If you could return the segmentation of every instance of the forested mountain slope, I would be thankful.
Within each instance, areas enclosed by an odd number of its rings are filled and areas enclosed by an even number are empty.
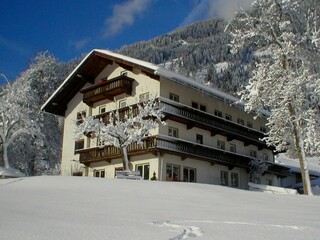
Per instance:
[[[122,47],[118,52],[132,57],[158,64],[168,69],[175,71],[179,73],[193,78],[197,81],[217,87],[234,95],[241,85],[247,81],[249,72],[250,65],[253,55],[253,50],[249,47],[236,55],[230,53],[230,37],[228,33],[225,29],[227,24],[224,20],[214,20],[199,22],[189,26],[179,28],[167,34],[155,38],[148,41],[139,42],[131,45]]]

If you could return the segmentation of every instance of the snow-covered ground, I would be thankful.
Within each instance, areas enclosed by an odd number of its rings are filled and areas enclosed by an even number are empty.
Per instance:
[[[319,239],[320,233],[320,198],[315,196],[291,195],[276,195],[258,192],[252,192],[224,187],[204,184],[141,181],[137,180],[104,179],[81,177],[60,177],[45,176],[24,178],[0,180],[0,240],[35,240],[56,239],[63,240],[74,239],[78,240],[97,239],[136,239],[140,240],[161,239],[171,240],[194,239],[227,240],[231,239],[250,240],[270,239],[274,240]]]

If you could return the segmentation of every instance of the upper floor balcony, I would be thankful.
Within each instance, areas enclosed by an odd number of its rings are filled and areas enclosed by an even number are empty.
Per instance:
[[[219,134],[227,137],[228,142],[234,139],[241,140],[244,144],[246,146],[251,144],[257,146],[259,150],[267,147],[265,143],[261,139],[265,136],[264,133],[228,120],[200,110],[172,101],[165,99],[161,99],[160,106],[164,108],[164,112],[166,119],[170,119],[181,123],[186,124],[188,130],[195,127],[202,129],[208,130],[212,136]]]
[[[135,80],[126,76],[122,75],[112,79],[99,82],[99,83],[81,90],[80,91],[83,95],[83,102],[90,106],[91,106],[96,102],[106,99],[113,101],[115,96],[125,93],[129,95],[131,95],[132,91],[132,83]]]
[[[163,112],[165,116],[165,120],[168,119],[185,124],[186,124],[188,130],[194,127],[206,130],[210,132],[212,136],[219,134],[223,136],[227,137],[227,141],[231,141],[235,139],[243,142],[245,146],[252,145],[257,146],[260,151],[264,148],[269,148],[273,150],[273,148],[267,146],[264,141],[259,140],[265,136],[264,133],[228,120],[200,110],[163,98],[160,98],[160,103],[159,107],[163,108]],[[104,113],[96,116],[106,123],[110,120],[108,119],[109,113]],[[138,109],[136,105],[132,105],[132,111],[134,114],[138,114]],[[126,107],[119,110],[120,114],[124,115],[128,108]]]

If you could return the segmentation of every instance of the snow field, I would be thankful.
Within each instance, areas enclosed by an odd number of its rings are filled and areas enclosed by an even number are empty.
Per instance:
[[[25,178],[0,180],[0,239],[30,240],[57,239],[140,239],[164,239],[168,240],[193,239],[250,239],[254,240],[267,239],[298,239],[319,239],[320,233],[320,217],[319,212],[320,198],[300,195],[278,195],[240,190],[219,186],[202,184],[142,181],[136,180],[103,179],[84,177],[60,177],[45,176]]]

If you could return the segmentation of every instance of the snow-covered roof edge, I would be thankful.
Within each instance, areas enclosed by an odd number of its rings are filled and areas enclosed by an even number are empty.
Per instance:
[[[172,71],[166,69],[149,62],[144,61],[133,58],[120,54],[106,50],[96,49],[98,52],[128,61],[136,64],[150,69],[154,71],[154,74],[177,82],[183,83],[187,85],[192,85],[193,87],[221,98],[228,100],[228,102],[232,103],[236,103],[240,100],[239,99],[231,95],[209,86],[207,86],[197,82],[193,79],[182,75]]]
[[[152,63],[130,57],[117,53],[108,50],[98,49],[94,49],[89,53],[84,58],[62,83],[53,93],[45,103],[41,107],[42,111],[48,103],[49,104],[55,95],[60,92],[60,91],[69,80],[78,70],[81,66],[91,55],[95,53],[100,53],[112,57],[124,60],[131,63],[147,68],[155,72],[154,74],[193,88],[215,97],[230,104],[235,104],[242,107],[244,104],[239,103],[239,99],[231,95],[212,87],[197,82],[193,79],[163,68]],[[268,116],[271,114],[267,111],[261,111],[264,115]]]
[[[77,66],[65,79],[60,85],[51,95],[47,100],[41,107],[41,111],[43,111],[46,105],[50,103],[50,102],[53,98],[65,85],[69,80],[78,70],[83,63],[93,54],[95,50],[93,50],[85,56],[83,59]]]

